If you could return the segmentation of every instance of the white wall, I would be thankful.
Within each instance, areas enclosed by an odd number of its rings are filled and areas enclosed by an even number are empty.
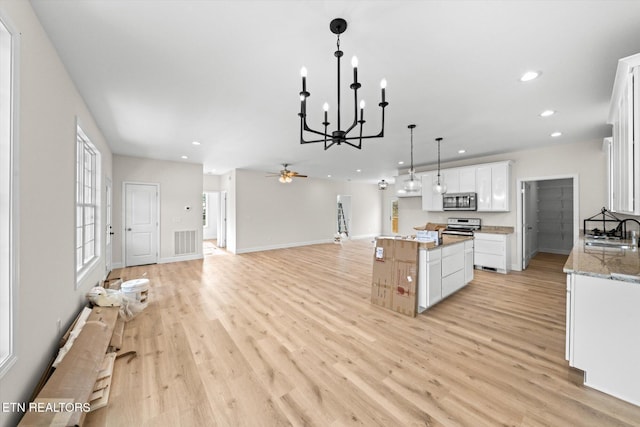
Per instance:
[[[235,225],[236,243],[235,252],[239,253],[325,242],[331,242],[336,232],[336,204],[338,194],[352,195],[352,229],[350,233],[351,238],[371,237],[379,234],[381,229],[380,213],[381,209],[381,196],[376,184],[352,183],[310,178],[304,179],[295,179],[289,184],[281,184],[277,178],[265,178],[265,172],[245,170],[236,170],[235,209],[236,220]]]
[[[123,183],[127,182],[160,184],[160,251],[159,262],[169,262],[202,257],[202,245],[197,245],[198,254],[178,257],[174,256],[174,231],[197,230],[197,240],[202,241],[202,196],[203,190],[202,165],[191,163],[155,160],[117,155],[113,155],[113,227],[115,233],[113,243],[113,262],[114,268],[124,266],[123,251]],[[190,211],[185,210],[186,205],[191,207]]]
[[[222,190],[221,177],[220,175],[213,175],[207,174],[203,176],[203,192],[217,192]]]
[[[430,212],[422,211],[420,197],[399,199],[399,234],[404,235],[415,234],[414,226],[423,225],[427,222],[444,223],[448,217],[481,217],[483,225],[506,226],[517,227],[516,200],[516,183],[518,179],[531,179],[572,175],[577,175],[579,182],[579,216],[581,220],[598,212],[606,203],[606,154],[602,149],[602,141],[594,141],[586,143],[564,144],[471,159],[443,164],[441,168],[445,168],[507,160],[513,160],[511,171],[511,211],[504,213],[472,212]],[[517,253],[516,237],[514,233],[511,246],[513,263],[517,262]],[[391,234],[390,222],[387,215],[383,223],[383,234]],[[385,207],[395,195],[393,191],[385,193]]]
[[[19,120],[18,139],[19,163],[17,168],[19,187],[18,271],[15,350],[18,359],[1,380],[0,402],[26,402],[55,352],[60,335],[57,324],[59,318],[63,333],[85,302],[85,295],[89,288],[104,278],[105,263],[103,255],[76,290],[74,257],[75,249],[75,171],[76,117],[80,121],[86,134],[101,153],[102,165],[101,183],[104,187],[105,178],[111,176],[112,162],[111,151],[34,13],[28,1],[0,1],[0,14],[21,34],[18,71]],[[15,425],[22,414],[0,412],[0,426]],[[105,214],[104,191],[102,191],[102,219]]]

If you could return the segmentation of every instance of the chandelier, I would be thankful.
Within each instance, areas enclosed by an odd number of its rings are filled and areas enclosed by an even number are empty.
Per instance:
[[[341,116],[341,68],[340,64],[343,53],[340,49],[340,35],[347,29],[347,22],[341,18],[336,18],[330,22],[330,30],[337,35],[337,50],[333,53],[337,60],[337,99],[336,130],[329,132],[327,127],[331,124],[328,120],[329,104],[325,102],[323,106],[324,114],[323,131],[314,130],[307,125],[307,99],[310,95],[306,87],[307,69],[303,66],[301,70],[302,82],[302,90],[299,95],[301,103],[299,116],[300,120],[300,144],[323,142],[325,150],[334,145],[347,144],[358,149],[362,148],[362,139],[380,138],[384,136],[384,114],[385,108],[388,104],[385,99],[386,79],[381,80],[381,102],[377,105],[381,107],[382,116],[381,129],[379,133],[374,135],[363,136],[364,114],[365,103],[362,99],[358,104],[358,90],[361,86],[357,77],[358,62],[356,57],[352,57],[353,75],[353,82],[350,86],[354,93],[353,121],[344,131],[342,127]],[[315,139],[305,140],[305,132],[317,135]],[[348,136],[355,129],[354,135]],[[360,110],[358,120],[358,105]]]
[[[416,178],[413,163],[413,130],[416,126],[415,124],[411,124],[407,126],[409,127],[411,134],[411,154],[409,174],[409,178],[404,181],[404,188],[405,192],[410,193],[417,192],[421,190],[421,181]]]

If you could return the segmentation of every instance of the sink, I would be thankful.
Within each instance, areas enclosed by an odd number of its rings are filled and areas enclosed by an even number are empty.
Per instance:
[[[635,247],[626,242],[622,241],[612,240],[586,240],[585,243],[586,246],[600,247],[604,247],[620,249],[635,249]]]

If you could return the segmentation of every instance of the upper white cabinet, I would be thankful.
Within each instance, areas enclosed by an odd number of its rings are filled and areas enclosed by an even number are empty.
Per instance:
[[[443,211],[443,202],[442,195],[434,191],[433,188],[437,183],[437,171],[425,173],[422,176],[422,209],[426,211]],[[441,181],[443,178],[441,175]]]
[[[613,126],[611,138],[605,140],[608,156],[609,182],[609,207],[611,211],[636,215],[640,215],[640,53],[619,60],[609,112],[608,123]]]
[[[476,192],[476,166],[472,166],[468,167],[456,168],[441,170],[442,180],[447,188],[447,193],[457,193]]]
[[[447,193],[462,193],[473,192],[477,193],[477,210],[502,212],[510,210],[510,161],[500,162],[441,170],[441,182],[447,186]],[[442,211],[442,195],[434,191],[433,187],[437,182],[437,171],[422,173],[422,209],[428,211]]]
[[[507,161],[481,165],[476,168],[476,176],[477,211],[510,211],[510,162]]]

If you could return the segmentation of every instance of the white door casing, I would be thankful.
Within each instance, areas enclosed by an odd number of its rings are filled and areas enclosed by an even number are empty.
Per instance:
[[[124,183],[125,209],[124,234],[125,248],[125,266],[131,266],[158,263],[158,202],[159,188],[158,184]]]
[[[105,193],[106,199],[106,210],[105,233],[105,277],[108,276],[112,269],[112,238],[113,234],[112,221],[112,181],[108,178],[106,180],[106,189]]]

